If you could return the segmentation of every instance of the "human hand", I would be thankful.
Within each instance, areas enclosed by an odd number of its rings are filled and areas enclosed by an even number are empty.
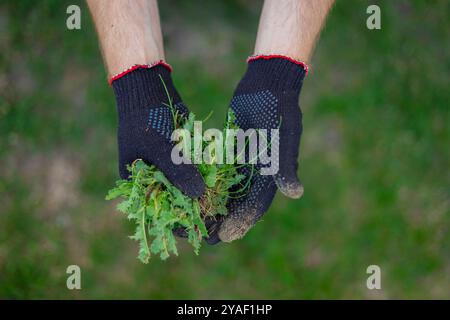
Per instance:
[[[122,179],[127,179],[129,175],[126,167],[137,159],[143,159],[146,163],[154,165],[161,170],[170,182],[188,196],[194,198],[201,196],[205,189],[204,181],[197,169],[191,164],[174,164],[171,158],[171,154],[174,144],[170,139],[172,133],[175,128],[172,111],[169,105],[173,105],[173,110],[183,116],[187,116],[188,112],[173,84],[170,74],[170,67],[161,62],[153,66],[143,66],[135,67],[115,77],[111,81],[115,93],[119,118],[118,135],[119,159],[119,172]]]
[[[272,160],[278,162],[279,171],[271,175],[262,175],[260,171],[265,166],[259,162],[254,165],[246,165],[240,169],[243,174],[250,179],[248,187],[235,197],[229,199],[227,204],[228,214],[223,218],[219,218],[207,225],[209,233],[208,243],[214,244],[220,241],[229,242],[243,237],[250,228],[261,218],[268,209],[278,189],[285,195],[291,198],[300,198],[303,193],[303,187],[297,176],[298,160],[298,153],[302,128],[302,116],[298,101],[303,80],[307,72],[307,66],[301,62],[282,56],[256,56],[249,59],[247,71],[237,88],[231,101],[230,106],[236,117],[236,123],[242,130],[255,129],[279,129],[279,147],[269,145]]]

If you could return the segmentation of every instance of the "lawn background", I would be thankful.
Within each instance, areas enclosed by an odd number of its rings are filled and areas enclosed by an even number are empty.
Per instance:
[[[0,298],[151,298],[272,298],[276,299],[345,298],[450,298],[450,147],[449,80],[450,60],[449,29],[450,3],[446,1],[336,1],[316,50],[300,101],[305,116],[299,173],[306,189],[301,200],[290,200],[278,194],[268,214],[243,240],[224,245],[202,247],[199,257],[194,255],[189,245],[179,240],[179,257],[163,262],[154,259],[146,266],[136,260],[137,246],[125,236],[132,233],[132,225],[103,197],[117,178],[116,115],[113,93],[107,82],[94,28],[84,1],[21,1],[0,2]],[[221,127],[234,88],[245,71],[245,59],[252,52],[262,1],[159,1],[167,58],[174,68],[174,80],[186,103],[201,119],[214,110],[209,126]],[[69,291],[66,287],[66,267],[73,263],[82,268],[82,290]],[[82,11],[82,30],[66,30],[66,9],[69,4],[79,4]],[[382,272],[382,290],[367,290],[366,285],[366,267],[373,264],[380,265]],[[382,30],[367,30],[366,7],[374,2],[381,7]]]

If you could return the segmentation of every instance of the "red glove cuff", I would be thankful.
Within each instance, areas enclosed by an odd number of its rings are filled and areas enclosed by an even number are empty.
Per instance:
[[[160,60],[151,64],[135,65],[134,65],[127,69],[113,76],[109,79],[108,84],[111,85],[113,81],[114,81],[137,69],[141,68],[145,69],[149,69],[156,66],[160,65],[164,67],[170,71],[168,72],[172,72],[172,68],[169,64],[162,60]]]
[[[305,62],[297,60],[287,56],[276,54],[272,54],[270,55],[255,55],[248,57],[247,62],[247,63],[255,60],[262,59],[266,60],[278,58],[279,59],[284,59],[289,61],[293,63],[301,66],[305,71],[305,74],[306,76],[309,70],[308,66]]]

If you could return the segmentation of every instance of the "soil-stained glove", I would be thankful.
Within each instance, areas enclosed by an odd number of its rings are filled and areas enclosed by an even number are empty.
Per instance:
[[[271,134],[268,135],[267,143],[272,161],[271,165],[278,165],[279,170],[275,173],[270,175],[262,175],[261,169],[266,166],[258,160],[257,164],[244,166],[240,171],[250,179],[249,184],[241,193],[230,198],[227,205],[228,215],[209,225],[209,236],[208,243],[213,244],[220,241],[229,242],[242,237],[262,216],[268,209],[276,193],[277,188],[284,194],[291,198],[300,198],[303,193],[303,187],[297,176],[299,147],[302,130],[302,116],[298,101],[303,81],[307,71],[307,66],[303,63],[284,56],[271,55],[269,56],[256,56],[249,58],[247,71],[237,88],[231,101],[230,106],[235,113],[237,125],[243,130],[254,129],[266,129],[270,133],[270,129],[279,129],[279,148],[271,144]]]
[[[114,77],[110,81],[115,93],[119,120],[118,131],[119,163],[119,171],[121,178],[126,179],[129,175],[126,166],[137,159],[141,159],[148,163],[154,165],[165,174],[168,180],[189,197],[196,198],[202,195],[205,189],[205,185],[201,176],[197,169],[192,164],[174,164],[171,158],[171,152],[174,145],[170,140],[174,127],[173,115],[169,105],[169,99],[173,100],[172,105],[178,113],[187,116],[188,112],[173,84],[170,74],[171,67],[162,61],[154,65],[136,66]]]

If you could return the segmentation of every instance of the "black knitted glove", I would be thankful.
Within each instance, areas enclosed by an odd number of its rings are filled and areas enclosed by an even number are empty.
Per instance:
[[[174,128],[172,112],[166,104],[169,104],[169,95],[173,105],[180,114],[187,116],[188,112],[173,84],[170,74],[170,67],[162,62],[153,66],[137,66],[112,79],[112,85],[115,93],[119,118],[118,136],[119,156],[119,170],[121,178],[126,179],[130,175],[125,166],[137,159],[141,159],[150,164],[154,165],[165,174],[168,180],[188,196],[195,198],[201,196],[206,188],[199,171],[192,165],[186,164],[175,165],[171,158],[171,152],[174,145],[170,138]]]
[[[265,166],[258,162],[253,168],[248,165],[241,169],[241,172],[251,179],[249,187],[236,197],[231,198],[228,202],[228,215],[209,226],[209,235],[208,243],[213,244],[222,241],[229,242],[242,237],[262,216],[268,209],[275,195],[277,188],[284,194],[291,198],[299,198],[303,193],[303,187],[297,177],[298,160],[298,153],[302,128],[302,116],[298,101],[301,88],[307,69],[305,64],[283,56],[257,56],[249,59],[247,71],[237,88],[231,101],[231,108],[236,116],[236,121],[240,128],[244,130],[251,129],[279,129],[279,149],[271,148],[272,156],[276,162],[279,158],[279,171],[273,175],[260,175],[260,169]]]

